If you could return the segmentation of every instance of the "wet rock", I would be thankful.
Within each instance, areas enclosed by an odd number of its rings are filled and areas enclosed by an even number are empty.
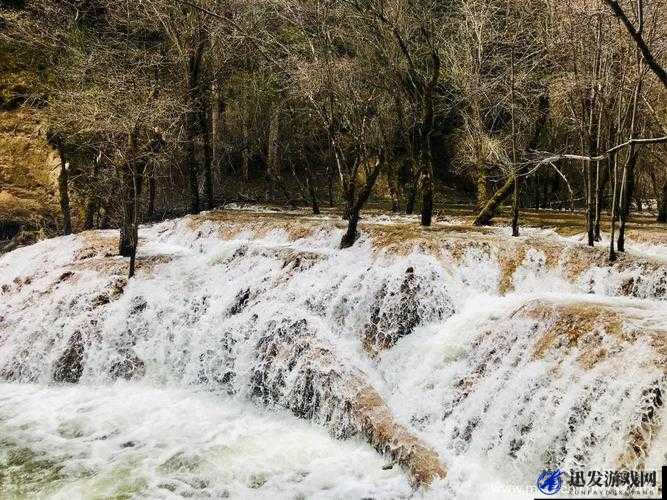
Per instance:
[[[416,273],[414,267],[410,266],[405,271],[400,283],[389,281],[385,282],[375,297],[375,304],[371,312],[371,316],[362,335],[362,342],[367,352],[373,356],[385,349],[392,347],[399,339],[412,333],[417,326],[426,322],[441,320],[453,314],[454,310],[449,298],[440,286],[438,276]]]
[[[0,367],[0,379],[10,381],[17,381],[22,379],[21,369],[20,365],[15,365],[12,363],[8,363],[4,366]]]
[[[257,359],[251,374],[252,394],[267,404],[278,404],[291,410],[295,415],[325,424],[335,436],[342,438],[359,434],[365,437],[377,450],[405,468],[416,486],[429,485],[435,478],[445,478],[446,471],[436,452],[423,443],[395,420],[391,412],[375,389],[366,382],[363,375],[356,370],[346,367],[330,348],[319,339],[306,318],[295,320],[287,318],[270,321],[265,327],[266,334],[256,343]]]
[[[130,349],[119,351],[120,358],[112,364],[110,371],[111,377],[115,379],[121,378],[128,380],[143,378],[145,375],[145,363]]]
[[[323,259],[322,255],[314,252],[302,251],[291,251],[284,257],[282,269],[291,273],[302,272],[311,268]]]
[[[138,314],[142,312],[146,309],[147,305],[146,300],[142,297],[137,296],[132,299],[132,303],[131,308],[129,312],[130,315],[134,315]]]
[[[57,280],[57,283],[61,283],[67,281],[73,276],[74,276],[74,272],[72,271],[67,271],[63,273],[62,273]]]
[[[103,293],[94,297],[91,303],[92,308],[96,308],[110,303],[110,298],[107,294]]]
[[[77,383],[83,373],[84,345],[82,335],[78,330],[70,338],[68,342],[68,346],[58,359],[55,364],[53,372],[53,380],[57,382]]]
[[[225,389],[229,395],[234,394],[236,390],[233,383],[236,377],[235,368],[235,363],[237,355],[236,351],[236,340],[231,332],[225,332],[213,346],[202,351],[199,355],[200,368],[197,375],[197,379],[199,383],[214,386],[218,389]]]
[[[266,404],[277,404],[288,405],[294,414],[302,418],[313,419],[321,416],[326,422],[333,418],[321,404],[323,394],[320,388],[332,385],[336,380],[325,380],[328,374],[316,372],[312,366],[300,357],[313,350],[308,322],[305,318],[294,321],[285,320],[269,322],[267,330],[271,332],[260,339],[256,347],[258,362],[253,370],[251,379],[252,395],[261,399]],[[299,377],[298,385],[289,388],[286,383],[286,379]],[[352,432],[341,427],[338,431],[341,435],[348,435]],[[331,405],[334,407],[343,404],[339,401]],[[321,356],[328,356],[328,353],[321,352]],[[333,379],[338,378],[332,372]]]
[[[250,290],[248,287],[247,289],[240,291],[236,296],[232,305],[229,310],[229,315],[232,316],[240,313],[244,309],[248,302],[250,295]]]
[[[67,439],[77,439],[91,434],[92,432],[89,421],[82,417],[76,417],[74,418],[69,418],[58,425],[57,430],[58,435]]]
[[[91,304],[92,308],[101,307],[99,306],[105,305],[119,298],[123,292],[125,287],[127,284],[127,279],[123,277],[113,277],[110,282],[103,292],[97,295],[92,299]]]
[[[267,478],[264,474],[260,473],[255,473],[257,474],[252,474],[249,479],[248,484],[249,488],[255,489],[259,489],[260,488],[267,482]]]
[[[174,483],[161,483],[156,486],[159,487],[157,488],[164,489],[173,493],[175,493],[178,489],[178,485]]]
[[[641,469],[645,467],[645,462],[662,423],[661,412],[664,404],[663,399],[663,391],[667,383],[667,377],[657,380],[643,390],[640,404],[638,410],[638,421],[633,425],[628,434],[626,448],[619,458],[618,463],[625,469]]]
[[[248,252],[251,247],[247,244],[240,244],[239,247],[235,249],[234,253],[229,257],[220,262],[225,265],[230,265],[233,261],[238,260],[244,257]]]
[[[188,473],[196,472],[199,468],[201,466],[202,460],[200,456],[195,454],[189,455],[184,452],[178,452],[157,467],[159,470],[167,473]]]

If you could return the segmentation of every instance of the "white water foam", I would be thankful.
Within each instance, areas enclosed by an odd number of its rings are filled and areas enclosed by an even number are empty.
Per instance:
[[[335,441],[321,428],[280,411],[270,411],[220,395],[120,382],[109,386],[50,386],[0,383],[0,463],[4,464],[0,477],[0,493],[3,498],[129,498],[136,496],[155,498],[297,498],[407,498],[412,490],[399,468],[383,470],[387,462],[360,440]]]
[[[596,303],[640,322],[642,328],[667,331],[664,301],[655,297],[660,276],[647,276],[642,269],[591,268],[580,281],[570,281],[561,269],[547,268],[545,254],[531,248],[512,274],[513,292],[503,297],[497,295],[502,269],[492,248],[470,246],[460,260],[414,251],[403,257],[375,252],[366,236],[350,250],[336,250],[342,231],[326,228],[294,241],[278,229],[259,237],[249,229],[223,240],[217,223],[205,222],[194,229],[186,218],[141,228],[140,258],[167,256],[164,262],[130,280],[118,298],[109,298],[109,288],[123,278],[92,266],[73,268],[73,276],[62,276],[82,242],[75,237],[57,238],[0,257],[0,284],[7,287],[0,304],[0,370],[11,382],[0,385],[0,416],[2,459],[19,465],[22,485],[45,496],[84,497],[89,489],[103,496],[127,490],[129,495],[167,498],[186,495],[241,498],[401,498],[412,494],[401,468],[381,469],[387,462],[361,441],[335,441],[323,428],[340,435],[343,420],[331,419],[333,402],[313,397],[326,394],[326,378],[305,378],[292,370],[290,359],[276,361],[259,354],[259,347],[288,335],[328,352],[320,368],[364,377],[382,396],[399,421],[437,450],[449,470],[448,479],[419,494],[433,498],[534,498],[537,473],[546,466],[611,468],[627,442],[627,432],[640,421],[647,389],[665,389],[659,358],[644,340],[623,344],[619,356],[585,371],[576,361],[577,353],[555,350],[541,360],[531,357],[536,341],[547,326],[513,313],[538,299],[548,304]],[[84,353],[75,386],[53,385],[54,369],[78,335]],[[364,349],[363,338],[380,334],[394,346],[372,359]],[[663,429],[653,441],[646,466],[659,465],[667,446]],[[626,279],[624,272],[640,278],[636,298],[617,297]],[[312,418],[320,427],[288,415],[285,409]],[[662,422],[665,408],[658,408],[657,422]],[[118,382],[118,376],[139,379]]]

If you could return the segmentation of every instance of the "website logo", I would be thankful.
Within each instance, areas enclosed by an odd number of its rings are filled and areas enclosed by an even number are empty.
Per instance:
[[[537,487],[542,494],[549,495],[553,495],[559,492],[562,486],[562,480],[561,476],[562,472],[558,469],[554,471],[545,470],[541,473],[537,480]]]

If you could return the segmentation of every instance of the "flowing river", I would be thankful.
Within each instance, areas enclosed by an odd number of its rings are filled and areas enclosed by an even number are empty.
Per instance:
[[[472,498],[535,498],[535,482],[542,469],[657,469],[667,460],[664,399],[667,367],[667,246],[645,243],[611,267],[604,259],[604,250],[587,250],[578,240],[535,228],[512,240],[503,229],[474,232],[445,224],[422,233],[411,219],[367,220],[361,239],[351,250],[337,250],[342,230],[333,220],[247,212],[238,217],[215,212],[141,227],[137,277],[126,280],[127,261],[114,255],[115,231],[96,231],[44,241],[0,256],[0,498]],[[420,468],[398,451],[404,438],[434,452],[426,456],[441,463],[448,473],[417,489],[414,472]],[[369,428],[369,414],[354,399],[370,391],[384,413],[385,435]]]

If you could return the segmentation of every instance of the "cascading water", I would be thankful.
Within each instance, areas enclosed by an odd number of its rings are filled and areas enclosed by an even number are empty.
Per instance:
[[[544,467],[613,469],[659,466],[667,453],[664,418],[667,263],[658,256],[628,258],[613,267],[573,242],[537,231],[514,241],[497,231],[487,234],[429,233],[419,241],[382,246],[383,223],[369,224],[361,241],[348,251],[336,249],[342,231],[330,223],[274,220],[267,214],[250,214],[250,221],[236,223],[213,214],[142,227],[137,277],[126,281],[126,260],[112,256],[116,233],[99,231],[45,241],[0,257],[0,462],[0,496],[40,495],[44,497],[100,496],[279,498],[406,498],[412,495],[465,498],[533,497],[536,476]]]

